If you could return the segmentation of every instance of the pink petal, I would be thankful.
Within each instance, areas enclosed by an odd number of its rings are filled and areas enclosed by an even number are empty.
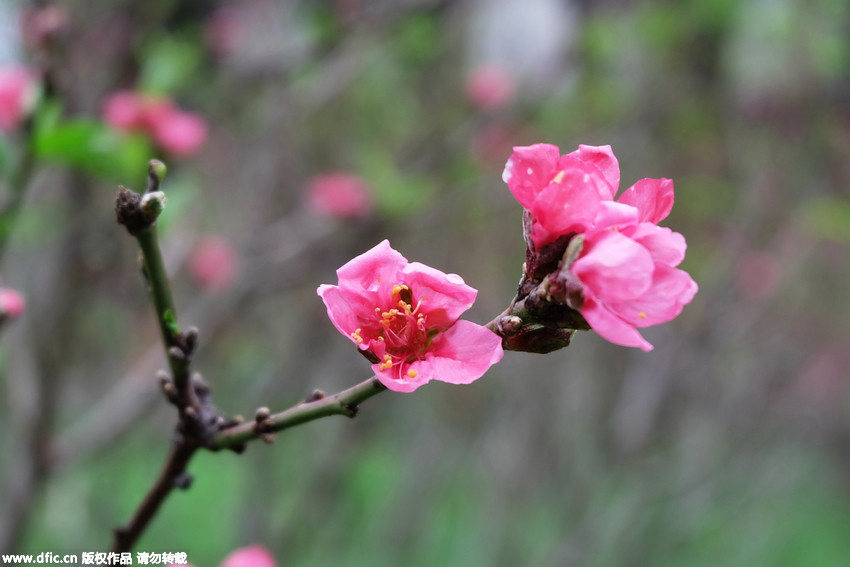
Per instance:
[[[596,167],[603,175],[607,183],[605,194],[601,195],[605,199],[613,199],[618,189],[620,180],[620,174],[618,161],[614,155],[610,145],[598,146],[582,145],[577,148],[579,149],[564,156],[561,158],[573,157]],[[559,169],[563,168],[559,161]]]
[[[403,270],[405,282],[414,293],[414,302],[420,302],[420,311],[426,314],[428,326],[444,329],[456,321],[460,315],[472,306],[477,296],[477,290],[465,284],[461,276],[454,274],[446,274],[438,270],[417,262],[409,263]]]
[[[689,303],[697,292],[698,287],[689,274],[681,270],[665,266],[659,266],[654,273],[652,285],[649,290],[638,299],[621,303],[608,303],[609,309],[619,317],[637,327],[644,327],[670,321],[681,313],[683,306]]]
[[[368,313],[368,304],[358,301],[356,297],[346,296],[338,286],[324,284],[318,287],[317,293],[322,299],[326,307],[329,318],[340,333],[357,343],[352,334],[358,328],[362,328],[362,316]]]
[[[446,332],[435,338],[425,360],[431,363],[433,370],[433,379],[456,384],[468,384],[483,376],[492,365],[500,361],[503,356],[502,341],[500,337],[485,327],[465,320],[460,320]]]
[[[660,227],[650,222],[642,222],[622,229],[622,233],[628,236],[646,248],[651,255],[655,263],[673,267],[677,266],[684,258],[687,246],[684,236],[666,227]]]
[[[600,194],[605,192],[608,185],[597,168],[576,158],[566,156],[560,161],[563,167],[539,194],[530,209],[536,223],[542,230],[536,228],[532,237],[537,247],[554,240],[559,236],[571,232],[582,232],[591,227],[598,213],[602,198]]]
[[[672,179],[654,179],[646,178],[637,182],[618,198],[618,202],[634,206],[639,210],[639,221],[657,223],[669,215],[674,203],[674,185]]]
[[[601,202],[598,212],[593,221],[593,227],[597,229],[602,229],[612,227],[620,228],[626,225],[637,223],[638,217],[638,212],[635,207],[608,200]]]
[[[388,301],[393,286],[401,283],[399,274],[409,262],[402,255],[391,247],[388,240],[385,240],[366,252],[354,258],[337,270],[340,288],[359,296],[374,297],[373,301],[378,301],[379,296],[387,296],[383,301]],[[373,302],[372,308],[380,305]]]
[[[536,144],[531,146],[521,147],[514,147],[514,152],[507,162],[502,177],[503,181],[508,184],[510,190],[523,207],[530,209],[534,202],[538,193],[548,185],[556,173],[556,168],[559,158],[559,150],[556,146],[549,144]]]
[[[638,347],[647,352],[652,350],[653,346],[643,338],[634,326],[629,324],[613,313],[591,296],[587,296],[580,312],[592,329],[605,339],[621,346]]]
[[[412,392],[428,382],[433,378],[433,369],[430,363],[423,361],[416,361],[411,364],[403,364],[401,367],[395,366],[388,369],[381,369],[381,363],[373,364],[371,368],[382,384],[392,391],[404,393]],[[413,375],[412,378],[407,371],[412,371]]]
[[[613,301],[627,301],[641,296],[651,286],[654,264],[648,251],[642,246],[626,236],[614,230],[607,230],[587,236],[581,255],[572,266],[572,270],[585,286],[589,287],[598,298],[606,303]]]
[[[263,547],[258,545],[244,547],[236,550],[226,557],[219,567],[277,567],[275,560],[268,550]]]

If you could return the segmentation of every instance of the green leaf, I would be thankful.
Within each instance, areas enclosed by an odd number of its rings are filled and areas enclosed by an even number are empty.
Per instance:
[[[814,234],[822,238],[850,243],[850,203],[846,199],[826,198],[811,199],[803,208],[803,218],[806,225]]]
[[[34,154],[39,159],[50,161],[75,168],[112,181],[120,181],[137,176],[138,171],[144,171],[150,152],[150,144],[144,137],[120,133],[97,121],[81,119],[55,123],[53,117],[49,116],[36,130],[33,141]]]
[[[168,36],[159,38],[150,44],[144,53],[141,74],[139,81],[139,87],[141,91],[152,94],[168,95],[178,90],[185,85],[190,83],[198,69],[202,68],[202,54],[197,42],[188,39]]]

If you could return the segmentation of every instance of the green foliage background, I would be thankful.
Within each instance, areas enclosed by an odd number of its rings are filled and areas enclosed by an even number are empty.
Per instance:
[[[212,136],[198,157],[169,161],[168,206],[160,224],[181,324],[201,327],[201,350],[196,361],[225,413],[251,416],[255,407],[288,408],[316,387],[333,392],[368,377],[368,365],[331,326],[314,288],[335,281],[335,268],[385,237],[407,257],[462,276],[481,293],[468,318],[485,323],[511,299],[524,257],[519,207],[499,177],[512,146],[547,141],[568,152],[579,144],[611,144],[620,161],[623,189],[642,177],[673,177],[678,201],[666,224],[686,236],[690,247],[684,266],[700,285],[700,293],[678,320],[645,333],[657,349],[647,354],[611,345],[586,332],[570,348],[547,356],[510,354],[482,380],[464,388],[435,383],[411,395],[387,393],[365,403],[357,420],[327,419],[280,435],[273,447],[254,443],[245,454],[202,454],[191,466],[195,481],[189,492],[174,494],[138,546],[141,551],[186,551],[195,567],[215,566],[236,547],[259,542],[284,566],[498,565],[832,567],[850,558],[848,351],[850,332],[850,159],[850,10],[842,0],[557,2],[561,45],[553,62],[516,62],[532,40],[515,24],[493,42],[482,22],[505,17],[505,2],[472,2],[171,2],[128,0],[109,3],[71,0],[56,102],[39,107],[33,144],[41,165],[2,268],[3,283],[28,295],[27,316],[3,329],[0,466],[7,504],[35,422],[26,412],[37,376],[48,376],[52,396],[49,474],[38,490],[16,550],[30,553],[104,551],[153,481],[165,456],[174,415],[158,394],[153,371],[164,364],[131,239],[113,221],[115,184],[142,187],[146,161],[155,150],[143,136],[122,137],[99,122],[100,105],[109,93],[126,88],[167,95],[208,119]],[[377,210],[363,222],[339,223],[316,217],[303,207],[303,188],[313,175],[339,170],[359,174],[373,190]],[[235,289],[218,295],[200,290],[184,268],[196,240],[209,232],[227,237],[240,249],[241,277]],[[518,83],[516,100],[496,112],[478,109],[463,96],[469,70],[507,52]],[[222,53],[211,48],[207,21],[222,6],[237,20],[235,46]],[[9,139],[0,150],[4,170],[17,140]]]

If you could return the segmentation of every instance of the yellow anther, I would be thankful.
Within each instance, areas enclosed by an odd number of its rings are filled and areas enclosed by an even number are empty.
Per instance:
[[[561,171],[553,178],[552,182],[560,184],[563,180],[565,175],[565,171]]]
[[[641,319],[644,319],[648,316],[643,312],[639,312],[638,315]]]
[[[380,313],[381,312],[381,308],[380,307],[376,307],[375,310],[376,313]]]
[[[361,328],[357,328],[354,332],[350,334],[355,340],[357,344],[361,344],[364,341],[360,334],[362,330]]]
[[[409,287],[405,284],[398,284],[393,287],[392,295],[393,294],[394,295],[398,294],[403,290],[408,290],[409,292]]]
[[[385,354],[383,360],[385,361],[378,367],[382,370],[385,370],[391,367],[392,367],[392,360],[390,355],[389,354]]]
[[[411,369],[407,371],[407,376],[411,378],[414,378],[419,373],[415,370]]]
[[[399,314],[399,311],[396,309],[392,309],[387,312],[382,313],[382,317],[387,320],[390,319]]]

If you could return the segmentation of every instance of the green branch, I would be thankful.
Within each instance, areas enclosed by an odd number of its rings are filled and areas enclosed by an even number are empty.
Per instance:
[[[270,440],[269,434],[280,431],[321,418],[336,415],[342,415],[352,418],[357,415],[359,404],[366,400],[387,389],[375,376],[364,382],[330,396],[326,396],[319,392],[308,400],[279,413],[265,415],[259,414],[254,422],[237,425],[223,430],[213,437],[213,449],[237,449],[245,443],[260,438]]]

